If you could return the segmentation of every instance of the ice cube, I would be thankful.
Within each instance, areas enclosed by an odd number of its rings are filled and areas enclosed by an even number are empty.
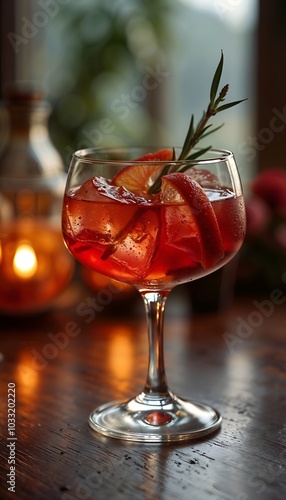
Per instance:
[[[149,274],[153,259],[154,254],[157,248],[157,242],[159,234],[159,217],[157,211],[147,208],[140,208],[130,222],[117,242],[114,242],[114,250],[110,258],[115,261],[138,278],[143,279]]]
[[[162,236],[167,246],[177,249],[190,255],[195,262],[200,262],[202,253],[201,250],[201,238],[192,212],[188,206],[184,205],[179,205],[175,206],[169,205],[171,206],[166,206],[163,212],[162,223]]]
[[[206,188],[214,188],[212,189],[219,187],[219,182],[217,176],[213,173],[208,170],[200,169],[194,167],[189,168],[185,173],[189,175],[192,179],[199,183],[201,187]]]
[[[111,184],[109,180],[102,177],[95,177],[88,180],[76,191],[75,196],[76,198],[87,201],[92,201],[100,203],[114,202],[115,201],[122,203],[129,204],[144,204],[149,203],[147,199],[141,196],[136,195],[127,189],[123,186],[115,186]]]

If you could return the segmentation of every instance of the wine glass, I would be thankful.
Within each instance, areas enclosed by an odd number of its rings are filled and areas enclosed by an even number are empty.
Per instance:
[[[106,436],[132,441],[151,442],[170,442],[202,437],[220,428],[222,419],[217,410],[207,405],[177,397],[169,389],[165,375],[163,345],[163,321],[165,305],[169,293],[176,285],[200,278],[216,270],[228,262],[237,252],[242,244],[245,232],[245,210],[241,185],[236,163],[232,152],[214,149],[197,160],[175,160],[174,153],[164,149],[157,153],[148,153],[148,148],[121,148],[92,148],[75,152],[71,160],[64,197],[62,222],[64,239],[68,248],[77,260],[86,266],[116,280],[131,284],[141,293],[145,306],[148,326],[149,358],[146,383],[141,393],[128,401],[115,401],[104,404],[90,413],[89,424],[94,430]]]

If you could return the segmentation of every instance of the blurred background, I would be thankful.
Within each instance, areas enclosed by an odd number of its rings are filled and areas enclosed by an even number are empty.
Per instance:
[[[213,124],[226,123],[211,139],[213,146],[229,149],[235,153],[249,206],[248,213],[251,230],[244,247],[240,274],[242,291],[262,286],[273,287],[280,280],[286,266],[286,181],[284,176],[286,133],[286,75],[284,69],[286,58],[286,3],[280,0],[132,0],[0,0],[1,24],[0,97],[3,102],[11,82],[34,89],[51,105],[48,126],[49,137],[61,158],[65,172],[73,150],[94,146],[125,144],[180,145],[184,138],[193,112],[197,122],[208,103],[210,84],[222,50],[226,59],[221,85],[230,84],[228,100],[249,99],[240,105],[214,118]],[[267,178],[258,190],[253,188],[253,182],[262,172],[268,169],[283,172],[273,187]],[[0,148],[4,149],[9,135],[3,105],[0,116]],[[277,189],[281,203],[276,207]]]
[[[1,69],[2,94],[8,81],[24,81],[42,89],[53,108],[50,123],[51,137],[67,163],[73,149],[106,144],[151,144],[156,143],[181,144],[193,112],[198,122],[207,105],[211,80],[223,49],[225,64],[222,84],[230,83],[229,100],[248,98],[246,103],[218,117],[218,123],[227,122],[227,126],[221,129],[216,136],[216,146],[232,148],[239,158],[242,176],[249,177],[256,159],[245,143],[248,137],[255,134],[256,124],[259,2],[243,0],[136,0],[13,0],[9,2],[2,0],[1,5],[2,40]]]

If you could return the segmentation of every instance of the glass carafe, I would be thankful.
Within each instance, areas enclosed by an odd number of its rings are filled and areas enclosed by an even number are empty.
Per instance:
[[[2,115],[6,125],[2,130],[8,131],[7,138],[0,154],[0,312],[8,314],[31,313],[45,309],[63,292],[73,273],[74,263],[63,244],[60,229],[61,202],[66,176],[61,158],[50,139],[48,128],[48,120],[50,113],[50,107],[40,94],[29,89],[14,88],[10,89],[3,104]]]

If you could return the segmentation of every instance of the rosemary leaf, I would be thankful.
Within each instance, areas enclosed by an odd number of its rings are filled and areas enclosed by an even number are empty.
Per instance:
[[[180,154],[178,160],[195,159],[202,155],[211,149],[211,146],[197,151],[190,154],[192,150],[198,143],[202,139],[220,129],[223,125],[211,129],[212,124],[208,124],[209,119],[218,113],[241,103],[247,99],[244,99],[225,104],[221,104],[226,98],[229,88],[228,84],[225,85],[218,94],[218,88],[220,83],[224,61],[223,51],[222,51],[219,63],[215,71],[210,90],[210,101],[208,105],[196,127],[194,124],[194,115],[192,114],[190,123],[182,149]],[[161,172],[160,175],[149,189],[148,193],[155,193],[160,192],[162,176],[171,171],[178,171],[182,172],[190,167],[183,165],[179,165],[168,163]],[[175,160],[174,149],[173,150],[173,161]]]
[[[222,73],[224,60],[223,51],[221,53],[221,58],[217,68],[214,75],[211,87],[210,94],[210,102],[212,106],[214,104],[217,92],[221,77]]]
[[[232,107],[238,104],[239,104],[244,101],[248,99],[243,99],[241,100],[235,101],[231,103],[226,104],[218,107],[217,110],[217,112],[220,112],[227,109]]]

